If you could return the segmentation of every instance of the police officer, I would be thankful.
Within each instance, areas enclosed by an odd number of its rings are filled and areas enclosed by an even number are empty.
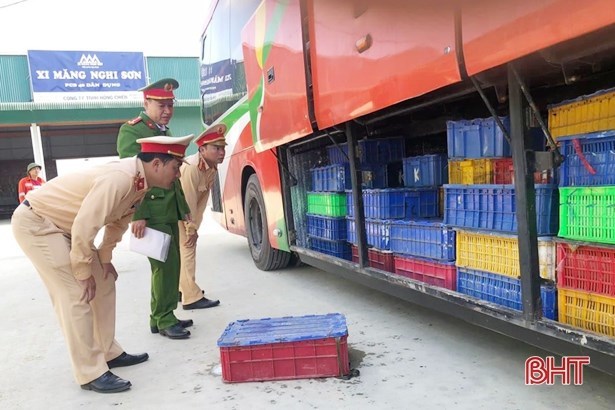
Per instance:
[[[172,239],[167,260],[163,262],[149,258],[152,272],[150,326],[151,332],[174,339],[184,339],[189,337],[190,333],[186,328],[192,326],[193,320],[179,320],[173,312],[177,306],[177,297],[180,270],[178,221],[184,220],[191,221],[190,210],[185,200],[180,184],[177,182],[168,189],[158,188],[150,191],[134,216],[132,226],[133,233],[143,232],[146,226],[170,234]],[[144,111],[137,117],[121,126],[118,134],[117,147],[120,159],[135,155],[138,149],[137,139],[160,134],[171,135],[168,126],[173,114],[174,92],[180,85],[175,79],[167,78],[155,82],[142,89],[144,96]],[[190,235],[186,246],[194,246],[196,235]]]
[[[67,343],[75,378],[83,389],[104,393],[120,392],[131,388],[131,383],[110,372],[111,368],[135,365],[148,359],[147,353],[135,355],[127,354],[115,339],[115,283],[117,273],[112,263],[112,252],[126,230],[135,210],[148,190],[155,187],[168,188],[178,179],[181,160],[192,136],[181,138],[159,138],[143,146],[143,152],[136,158],[130,158],[91,168],[79,173],[68,174],[55,178],[30,194],[14,212],[11,224],[16,241],[34,265],[49,292],[52,303]],[[105,227],[105,233],[101,245],[96,249],[93,242],[99,230]],[[173,151],[168,148],[172,142]],[[139,140],[146,143],[149,139]]]
[[[211,300],[205,297],[203,292],[197,284],[195,279],[196,273],[196,246],[187,246],[188,233],[196,234],[202,222],[205,209],[214,180],[217,176],[217,165],[224,161],[226,143],[225,138],[226,126],[222,123],[206,130],[193,141],[199,147],[197,153],[186,158],[185,163],[182,167],[180,180],[186,199],[191,211],[193,222],[182,222],[186,229],[179,229],[180,235],[180,251],[181,257],[180,288],[184,310],[209,308],[220,305],[219,300]]]

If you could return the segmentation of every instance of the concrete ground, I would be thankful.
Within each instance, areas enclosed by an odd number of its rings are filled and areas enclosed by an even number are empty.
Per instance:
[[[221,300],[221,306],[201,311],[177,311],[179,318],[192,318],[195,322],[190,339],[177,341],[150,334],[148,326],[149,300],[149,265],[145,258],[128,251],[126,242],[121,243],[115,254],[114,263],[120,274],[117,285],[118,301],[117,339],[128,352],[149,352],[150,361],[133,367],[114,369],[115,374],[132,381],[133,387],[128,392],[106,395],[81,390],[73,379],[65,345],[45,289],[36,272],[14,242],[8,221],[0,221],[0,311],[4,312],[0,341],[0,409],[67,409],[90,408],[161,409],[190,408],[229,409],[443,409],[612,409],[615,398],[615,378],[586,368],[584,386],[524,386],[524,360],[531,355],[547,356],[545,352],[519,342],[371,290],[310,267],[303,267],[274,272],[260,272],[252,263],[245,239],[226,232],[207,219],[198,244],[198,280],[209,296]],[[332,313],[345,313],[348,323],[351,364],[361,375],[348,381],[335,378],[229,384],[222,383],[217,340],[228,323],[237,319]]]

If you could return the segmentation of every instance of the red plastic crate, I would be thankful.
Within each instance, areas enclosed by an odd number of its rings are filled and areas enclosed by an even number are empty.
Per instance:
[[[580,245],[572,243],[561,242],[557,244],[557,282],[558,288],[577,290],[614,297],[615,295],[615,249],[603,247]]]
[[[493,168],[493,184],[514,184],[514,170],[512,158],[498,158],[493,160],[492,164]],[[553,173],[550,169],[549,171],[535,172],[534,179],[535,183],[540,184],[547,184],[551,183],[553,179],[552,176]]]
[[[375,268],[386,271],[391,272],[395,272],[394,265],[394,257],[392,252],[380,251],[373,249],[368,249],[368,254],[369,266]],[[352,244],[352,261],[358,263],[359,259],[358,251],[358,247]]]
[[[350,374],[347,340],[348,333],[344,316],[340,314],[328,314],[238,321],[230,323],[218,341],[220,352],[223,382],[239,382],[281,380],[342,376]]]
[[[428,284],[445,288],[452,290],[456,290],[456,267],[453,261],[444,263],[433,260],[418,258],[395,256],[394,259],[395,273],[413,279],[424,282]]]

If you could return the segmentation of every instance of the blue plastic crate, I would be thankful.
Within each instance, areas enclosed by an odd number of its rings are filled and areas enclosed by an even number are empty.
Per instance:
[[[497,157],[510,157],[511,153],[510,146],[504,135],[493,118],[468,120],[452,121],[447,121],[447,136],[448,158],[474,158]],[[510,122],[508,117],[500,117],[506,129],[510,131]]]
[[[521,283],[519,279],[487,272],[457,267],[457,292],[498,304],[516,310],[522,311]],[[541,295],[543,306],[543,316],[553,320],[557,320],[557,305],[556,288],[551,285],[541,285]]]
[[[517,232],[517,224],[515,194],[515,185],[444,185],[445,202],[444,207],[444,223],[452,226],[515,233]],[[538,235],[556,235],[558,231],[559,217],[559,197],[556,185],[535,184],[536,196],[537,230]]]
[[[392,221],[388,220],[366,219],[365,222],[365,227],[368,247],[369,246],[373,247],[379,250],[383,250],[387,251],[390,250],[391,225]],[[356,224],[354,218],[349,217],[347,223],[347,234],[348,242],[355,244],[358,244],[356,229]]]
[[[351,188],[351,181],[350,170],[347,165],[337,164],[336,165],[314,168],[310,170],[312,178],[312,183],[313,191],[320,192],[341,192]]]
[[[560,151],[564,157],[564,161],[560,168],[559,177],[559,185],[563,187],[578,186],[588,186],[615,185],[615,130],[591,133],[572,137],[561,137],[556,140],[560,143]],[[575,146],[575,140],[578,141],[578,152]]]
[[[393,189],[372,190],[366,189],[362,192],[363,197],[365,218],[374,219],[409,219],[437,217],[439,212],[438,203],[438,188],[395,188]],[[348,216],[354,216],[354,210],[352,192],[346,190],[347,200],[347,208]]]
[[[407,187],[429,187],[442,185],[448,183],[448,172],[447,167],[448,163],[445,155],[435,154],[404,158],[403,163],[403,173],[404,185]]]
[[[314,237],[308,235],[308,245],[310,249],[329,255],[348,260],[352,260],[352,257],[350,245],[348,242],[340,240],[336,241],[330,240]]]
[[[318,238],[337,241],[340,240],[346,240],[347,234],[346,217],[329,217],[317,215],[307,214],[307,219],[308,235]]]
[[[395,138],[375,139],[364,139],[358,141],[359,161],[362,164],[385,164],[396,161],[401,161],[404,155],[405,149],[404,141],[403,137],[393,137]],[[348,163],[348,147],[346,142],[342,144],[327,146],[329,160],[331,164],[341,164]]]
[[[396,220],[391,221],[390,250],[395,253],[434,259],[442,261],[451,261],[455,260],[455,233],[453,229],[445,225],[440,221],[403,221]]]

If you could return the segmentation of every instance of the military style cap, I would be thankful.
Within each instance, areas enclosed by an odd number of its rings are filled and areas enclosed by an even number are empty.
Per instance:
[[[37,167],[42,169],[43,168],[39,165],[33,162],[34,163],[30,163],[27,168],[27,173],[29,173],[31,169],[37,168]]]
[[[154,136],[155,137],[141,138],[136,140],[137,143],[141,144],[141,153],[159,153],[172,155],[180,159],[184,158],[186,149],[195,135],[192,134],[182,137]]]
[[[225,133],[227,129],[226,125],[222,124],[218,124],[208,128],[195,139],[195,144],[200,147],[206,144],[210,144],[218,146],[226,146],[227,144],[225,140]]]
[[[143,91],[145,99],[155,99],[159,100],[166,99],[175,99],[173,91],[179,88],[179,82],[172,78],[164,78],[148,85],[140,89],[139,91]]]

